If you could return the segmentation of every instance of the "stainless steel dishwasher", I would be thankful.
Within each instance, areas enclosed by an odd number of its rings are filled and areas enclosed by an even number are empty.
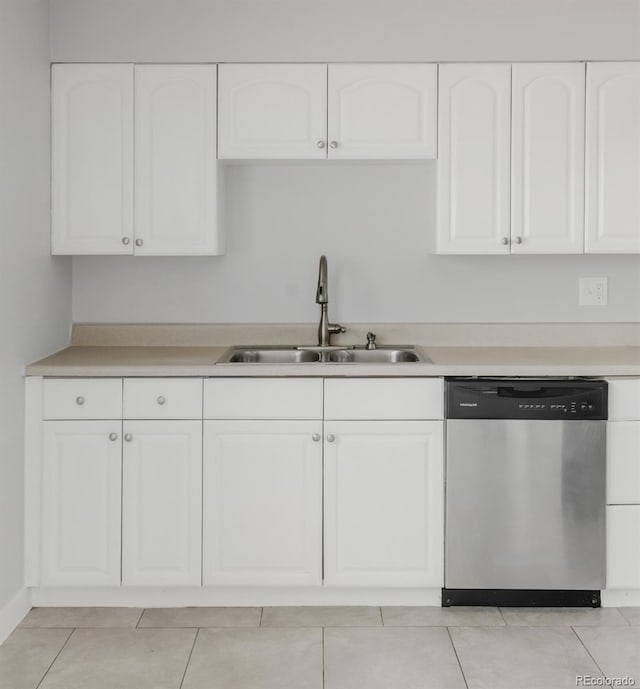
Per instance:
[[[446,385],[446,490],[445,587],[442,593],[443,605],[555,605],[600,606],[600,590],[605,587],[605,452],[607,405],[607,382],[584,379],[494,379],[448,379]]]

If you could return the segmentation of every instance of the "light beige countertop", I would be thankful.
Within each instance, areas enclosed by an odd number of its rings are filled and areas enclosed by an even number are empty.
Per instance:
[[[95,377],[110,376],[306,376],[473,376],[640,376],[640,346],[633,345],[615,346],[418,346],[418,351],[431,359],[429,363],[365,364],[320,363],[276,364],[215,364],[229,346],[79,346],[73,345],[26,367],[26,374],[32,376],[67,377],[80,376]]]

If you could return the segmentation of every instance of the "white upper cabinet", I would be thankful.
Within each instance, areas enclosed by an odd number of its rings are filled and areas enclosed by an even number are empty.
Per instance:
[[[621,253],[640,252],[640,63],[588,63],[587,68],[586,176],[586,251],[593,253]]]
[[[135,66],[131,65],[59,64],[52,67],[52,250],[53,254],[217,255],[223,251],[217,220],[216,65],[151,65]]]
[[[440,66],[439,77],[438,192],[438,212],[437,253],[509,254],[510,220],[510,108],[511,66],[502,64],[451,64]]]
[[[224,64],[219,66],[219,157],[252,159],[269,158],[326,158],[326,108],[327,66],[315,64]]]
[[[330,64],[328,74],[328,158],[435,158],[437,150],[437,66],[432,64]]]
[[[216,96],[216,65],[141,65],[135,68],[135,253],[141,255],[214,255],[222,252],[217,225]]]
[[[582,253],[584,230],[584,145],[585,65],[580,64],[514,64],[512,68],[512,90],[511,253]]]
[[[133,248],[133,65],[64,64],[52,66],[52,254],[131,254]]]

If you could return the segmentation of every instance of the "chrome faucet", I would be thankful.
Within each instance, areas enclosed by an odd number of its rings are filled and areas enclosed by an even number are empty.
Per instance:
[[[317,291],[316,296],[316,303],[321,305],[321,315],[318,330],[318,346],[322,347],[326,347],[330,346],[330,338],[332,334],[342,333],[346,333],[346,328],[338,324],[333,324],[329,322],[328,311],[327,263],[326,255],[320,256]]]

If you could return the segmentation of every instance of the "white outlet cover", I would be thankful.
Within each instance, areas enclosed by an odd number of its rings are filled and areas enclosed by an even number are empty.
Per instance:
[[[608,277],[585,277],[579,279],[579,302],[580,306],[606,306],[608,303]]]

